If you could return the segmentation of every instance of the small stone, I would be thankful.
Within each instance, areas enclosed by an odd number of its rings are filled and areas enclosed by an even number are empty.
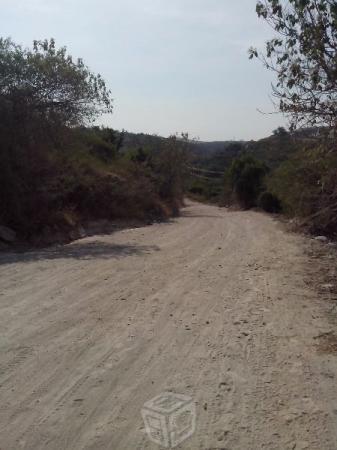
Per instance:
[[[325,236],[318,236],[314,238],[316,241],[323,242],[327,242],[328,240],[329,239]]]
[[[0,224],[0,240],[10,243],[14,242],[16,239],[16,233],[11,229],[5,226],[1,226]]]
[[[324,284],[320,287],[322,287],[322,289],[328,290],[333,289],[334,285],[330,283],[326,283],[328,284]]]
[[[309,448],[309,443],[305,441],[299,441],[293,444],[295,445],[291,448],[293,449],[300,450],[305,450]]]
[[[84,228],[83,228],[81,225],[78,229],[79,234],[81,238],[84,238],[86,236],[86,232]]]

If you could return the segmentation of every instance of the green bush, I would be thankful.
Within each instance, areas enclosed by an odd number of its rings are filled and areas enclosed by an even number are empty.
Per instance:
[[[279,166],[267,179],[267,184],[268,190],[278,197],[282,204],[285,213],[290,215],[307,216],[314,213],[319,203],[325,178],[329,171],[329,167],[332,162],[331,157],[321,148],[304,148]]]
[[[278,198],[273,194],[271,192],[265,191],[260,194],[260,195],[258,199],[258,206],[262,208],[265,211],[271,213],[276,213],[280,212],[281,208],[280,202]]]
[[[229,170],[229,176],[231,181],[232,189],[239,204],[243,207],[247,209],[257,205],[258,196],[263,189],[263,182],[268,170],[267,166],[262,162],[249,155],[245,154],[234,160]]]
[[[57,49],[54,41],[35,42],[33,50],[24,49],[11,41],[0,39],[0,71],[3,76],[0,85],[0,224],[13,228],[21,239],[30,239],[47,229],[64,231],[64,227],[76,226],[82,221],[100,218],[111,219],[122,217],[148,219],[169,215],[176,210],[184,196],[187,136],[156,140],[157,148],[151,150],[151,154],[139,149],[134,158],[125,158],[122,151],[124,134],[108,128],[89,127],[88,123],[101,113],[112,111],[111,95],[100,75],[92,74],[80,59],[76,63],[67,53],[65,48]]]
[[[282,164],[272,173],[267,178],[266,182],[268,190],[280,200],[282,207],[282,211],[289,216],[296,216],[301,217],[307,228],[312,232],[330,235],[337,235],[337,154],[322,143],[316,142],[314,147],[314,144],[304,147],[294,155]]]

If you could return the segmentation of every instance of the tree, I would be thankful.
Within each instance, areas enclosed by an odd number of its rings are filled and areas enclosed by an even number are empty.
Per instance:
[[[267,68],[276,72],[278,80],[276,86],[273,86],[273,93],[279,101],[279,111],[291,115],[291,124],[293,128],[300,125],[320,125],[337,126],[337,5],[336,0],[264,0],[258,2],[256,9],[258,16],[266,20],[278,35],[266,43],[266,55],[260,57],[257,49],[250,48],[250,58],[259,56]]]
[[[258,197],[263,189],[263,180],[268,170],[265,164],[251,156],[246,154],[234,159],[229,170],[229,177],[231,182],[232,190],[235,194],[239,204],[245,208],[249,208],[256,206]]]
[[[280,138],[283,138],[288,136],[288,133],[284,127],[278,127],[277,129],[273,130],[273,135]]]
[[[74,138],[74,125],[85,125],[93,120],[99,113],[112,111],[111,95],[100,75],[93,75],[81,59],[74,61],[64,47],[57,49],[54,40],[35,41],[32,50],[26,49],[16,44],[10,39],[0,39],[0,223],[6,223],[14,228],[44,219],[52,209],[60,207],[57,200],[62,188],[58,183],[60,175],[68,164],[61,165],[61,154],[71,152]],[[109,150],[111,145],[104,143],[105,147]],[[60,151],[55,154],[56,149]]]
[[[182,203],[185,190],[188,178],[189,171],[187,167],[187,163],[189,158],[189,153],[190,141],[187,134],[183,133],[180,135],[172,135],[166,139],[162,139],[156,151],[154,151],[149,162],[150,165],[156,175],[159,184],[158,188],[159,194],[161,198],[170,200],[174,202]]]
[[[2,113],[10,114],[11,118],[19,123],[35,120],[45,124],[79,125],[89,122],[102,112],[111,112],[112,108],[111,94],[101,76],[92,73],[80,58],[76,61],[68,54],[65,46],[57,50],[54,39],[42,41],[34,41],[33,50],[26,49],[16,44],[10,39],[0,38],[0,104]]]

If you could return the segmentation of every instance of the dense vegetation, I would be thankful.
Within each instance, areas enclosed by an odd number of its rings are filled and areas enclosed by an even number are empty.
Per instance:
[[[255,142],[238,143],[239,148],[236,155],[227,151],[227,145],[221,151],[221,156],[213,154],[208,158],[198,158],[204,168],[215,167],[216,161],[223,175],[220,191],[214,197],[212,187],[219,187],[219,178],[215,181],[210,177],[192,182],[198,185],[200,194],[205,198],[215,199],[225,204],[236,202],[245,207],[259,206],[269,212],[283,211],[287,215],[301,217],[301,222],[310,232],[321,233],[337,237],[337,147],[336,143],[337,115],[337,6],[334,0],[264,0],[257,3],[257,15],[269,23],[276,33],[275,37],[267,42],[265,55],[261,55],[256,49],[250,48],[250,58],[259,57],[265,66],[276,73],[277,83],[273,88],[273,93],[278,103],[279,111],[288,115],[290,123],[290,131],[278,128],[271,137]]]
[[[192,162],[194,167],[199,168],[199,172],[192,173],[190,185],[190,191],[195,198],[224,205],[238,204],[245,208],[260,206],[259,196],[268,189],[267,178],[286,160],[300,148],[305,139],[309,139],[310,131],[305,132],[306,138],[299,136],[298,132],[290,134],[285,129],[280,127],[269,137],[258,141],[240,142],[223,142],[221,146],[217,145],[214,151],[210,151],[204,143],[202,147],[206,146],[205,152],[200,152],[200,144],[192,145]],[[273,207],[267,206],[267,210],[280,211],[279,201],[275,200]],[[262,207],[267,203],[263,202]],[[265,194],[262,198],[266,198]]]
[[[337,186],[336,182],[337,164],[336,154],[337,102],[337,5],[335,0],[266,0],[257,2],[257,15],[269,23],[276,32],[276,36],[267,42],[265,55],[260,57],[267,68],[273,70],[277,75],[277,83],[272,90],[279,103],[279,109],[289,117],[292,130],[300,126],[315,126],[316,139],[302,140],[300,148],[275,170],[269,177],[267,184],[272,193],[280,199],[284,210],[289,214],[303,217],[303,221],[311,231],[337,235]],[[251,57],[260,55],[256,50],[251,49]]]
[[[156,145],[145,149],[135,147],[123,151],[124,134],[110,129],[94,127],[91,122],[100,114],[112,112],[111,94],[101,76],[91,73],[81,60],[74,61],[65,48],[57,49],[54,41],[34,42],[33,50],[25,49],[8,39],[0,39],[0,204],[0,224],[12,228],[21,238],[29,239],[39,235],[42,239],[52,240],[55,233],[60,232],[66,235],[86,221],[91,219],[136,218],[144,220],[168,216],[177,211],[183,199],[184,180],[184,163],[187,156],[187,136],[156,139]]]
[[[299,216],[310,231],[337,236],[337,151],[336,144],[337,114],[337,8],[334,0],[262,0],[257,3],[257,15],[268,22],[275,31],[275,37],[267,42],[265,55],[251,47],[250,58],[258,57],[267,68],[275,72],[278,81],[273,90],[279,111],[287,115],[290,122],[289,132],[281,126],[269,137],[256,142],[190,142],[187,135],[173,136],[167,139],[141,134],[137,135],[93,126],[93,122],[101,113],[111,113],[113,104],[110,92],[101,76],[92,73],[81,59],[74,61],[64,48],[57,49],[54,41],[35,41],[32,49],[25,49],[8,39],[0,39],[0,224],[12,228],[24,239],[40,236],[53,236],[57,231],[68,233],[91,219],[137,218],[145,221],[178,213],[186,189],[193,198],[225,205],[238,204],[243,208],[260,207],[269,212],[282,211],[290,216]]]
[[[271,137],[256,141],[236,143],[236,152],[231,152],[232,144],[223,143],[222,150],[204,154],[192,152],[194,165],[200,168],[201,172],[191,175],[190,190],[193,197],[202,201],[212,202],[222,205],[238,205],[244,208],[259,207],[268,212],[282,212],[291,217],[297,216],[309,231],[335,236],[337,229],[337,194],[336,190],[337,164],[337,154],[333,146],[334,141],[325,139],[326,129],[307,128],[288,133],[282,128],[278,128]],[[219,169],[219,174],[213,171]]]

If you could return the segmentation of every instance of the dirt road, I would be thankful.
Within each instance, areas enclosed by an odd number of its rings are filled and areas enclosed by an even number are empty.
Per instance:
[[[308,260],[303,251],[307,239],[287,233],[270,217],[254,212],[230,212],[216,207],[190,204],[180,218],[169,223],[122,231],[109,235],[86,238],[66,246],[18,255],[1,255],[0,260],[0,450],[37,449],[109,449],[113,450],[158,449],[145,432],[141,412],[144,403],[162,392],[170,391],[192,397],[196,404],[196,429],[194,435],[177,447],[185,449],[268,450],[305,449],[316,450],[337,449],[337,356],[316,351],[314,338],[331,330],[322,299],[304,282]]]

